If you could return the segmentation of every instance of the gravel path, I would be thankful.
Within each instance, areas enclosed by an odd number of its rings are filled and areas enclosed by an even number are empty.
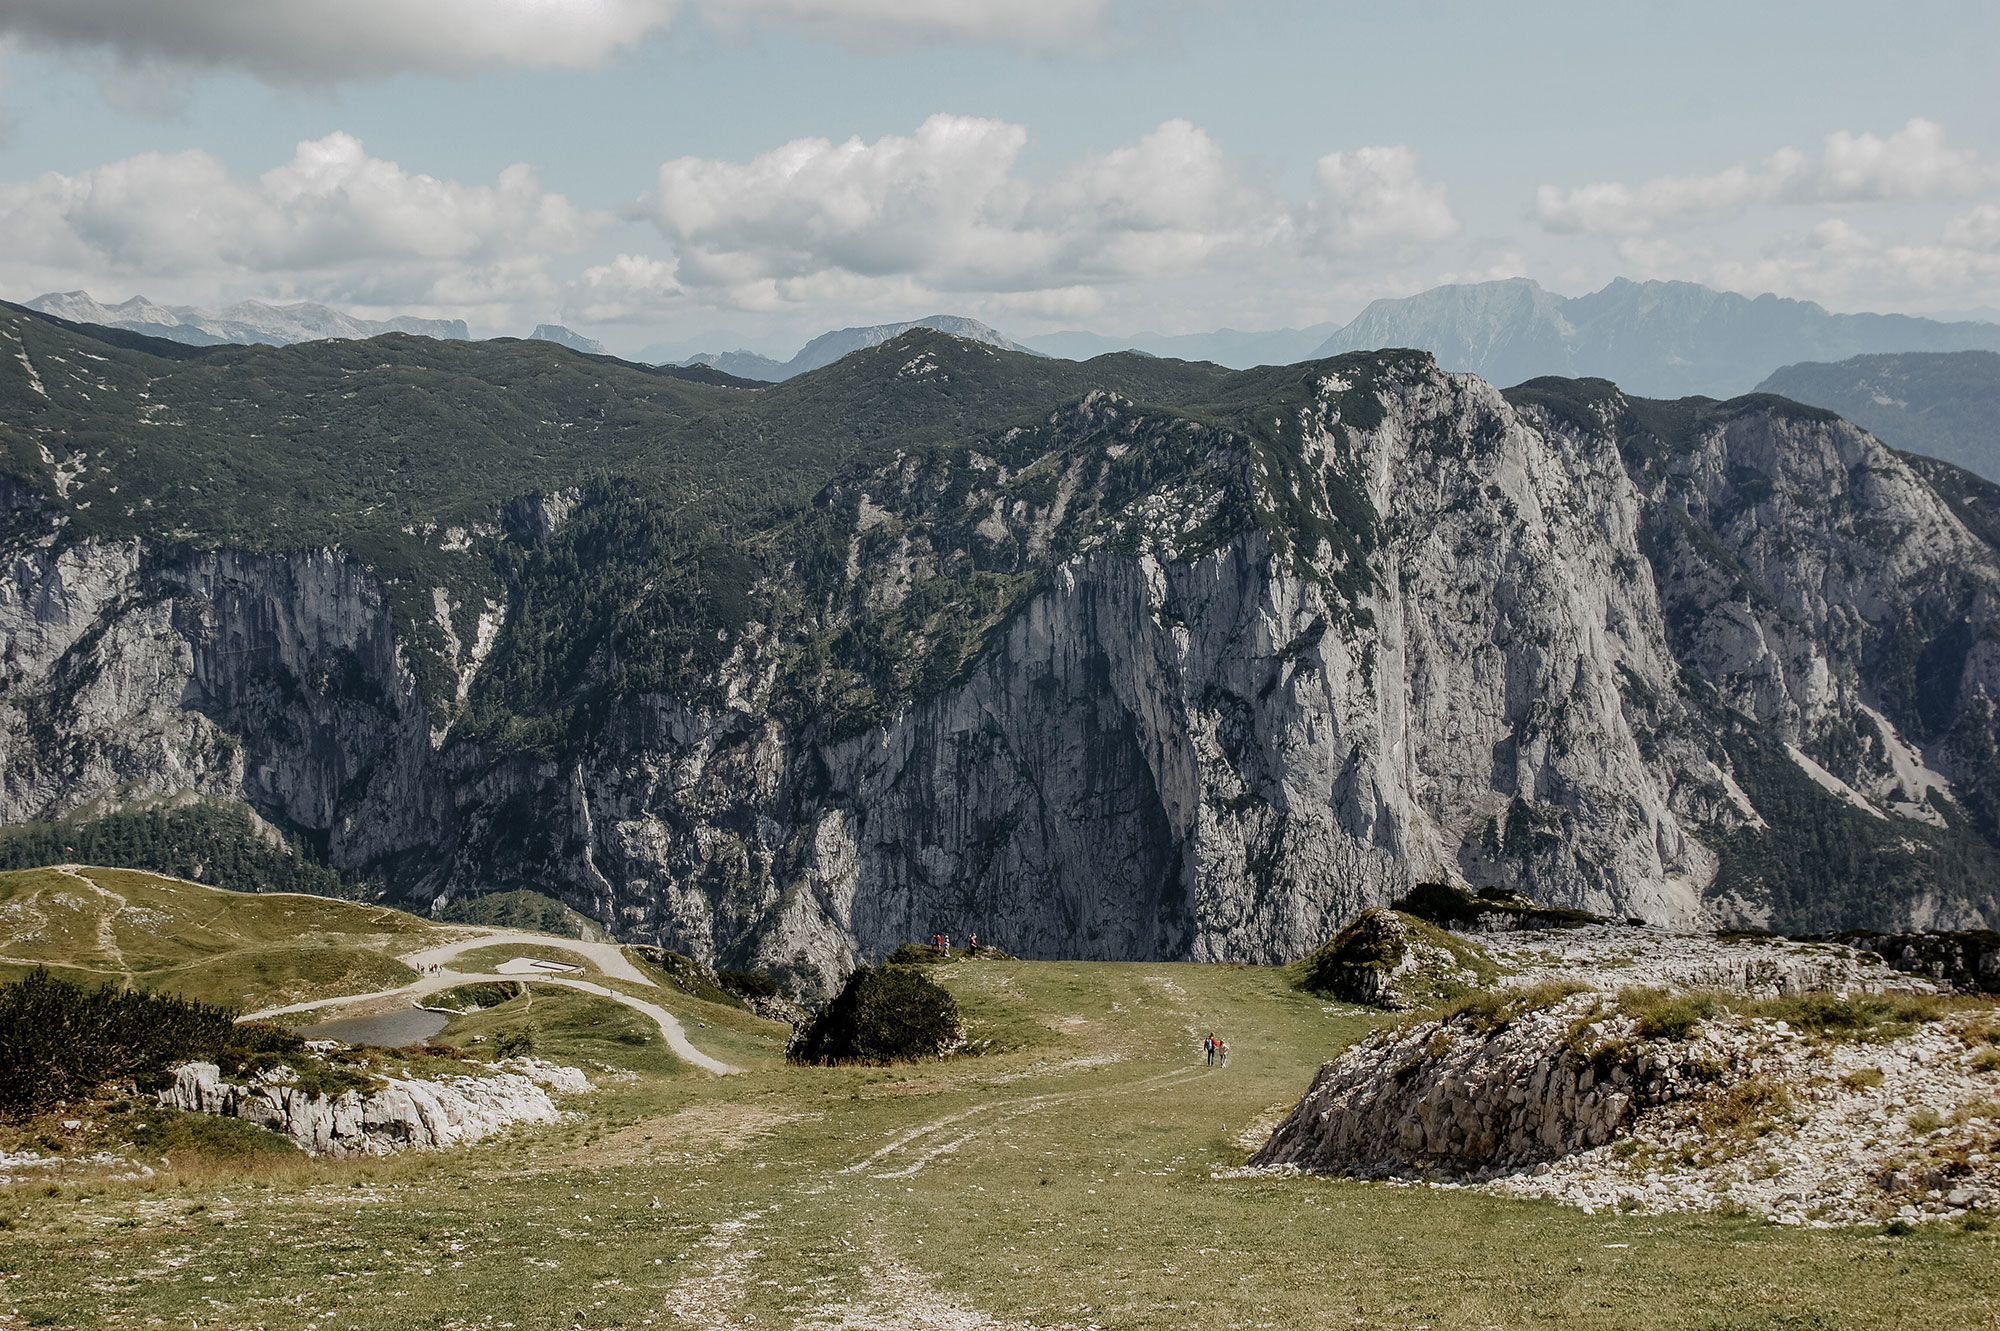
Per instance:
[[[404,997],[414,1000],[469,982],[519,982],[523,976],[480,972],[462,972],[450,968],[449,960],[464,952],[488,947],[523,946],[553,947],[579,954],[596,965],[604,975],[653,988],[660,987],[636,967],[616,945],[587,942],[519,931],[490,930],[406,955],[400,959],[420,972],[419,980],[395,988],[274,1007],[247,1014],[249,1018],[264,1018],[362,1002]],[[694,1047],[679,1020],[663,1007],[590,981],[555,975],[535,975],[532,983],[559,985],[607,998],[640,1012],[655,1022],[671,1050],[686,1062],[719,1076],[742,1071]],[[442,968],[435,973],[421,973],[433,965]]]

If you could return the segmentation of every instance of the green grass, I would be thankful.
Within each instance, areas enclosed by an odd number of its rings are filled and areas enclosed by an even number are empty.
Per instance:
[[[1012,1324],[1086,1327],[1553,1327],[1723,1331],[1985,1326],[2000,1246],[1991,1232],[1923,1227],[1905,1236],[1783,1230],[1723,1216],[1621,1217],[1455,1192],[1334,1180],[1212,1177],[1246,1158],[1245,1130],[1296,1098],[1319,1061],[1368,1029],[1369,1021],[1294,990],[1281,969],[1228,966],[982,962],[929,970],[997,1049],[981,1057],[884,1069],[763,1067],[727,1080],[646,1072],[571,1104],[575,1119],[460,1151],[340,1164],[239,1158],[136,1183],[11,1190],[0,1201],[15,1227],[0,1240],[9,1307],[58,1325],[363,1326],[388,1330],[512,1323],[518,1328],[798,1325],[813,1311],[841,1307],[878,1325],[907,1325],[946,1302]],[[551,1051],[637,1068],[652,1052],[616,1040],[618,1014],[542,986],[529,1006]],[[1233,1045],[1227,1071],[1201,1065],[1198,1037],[1212,1028]]]
[[[499,965],[516,958],[549,960],[576,967],[579,978],[599,976],[598,968],[584,954],[563,947],[559,942],[553,940],[547,944],[507,944],[469,950],[458,954],[449,963],[452,969],[467,973],[492,973]]]
[[[533,1056],[592,1069],[602,1064],[625,1067],[670,1077],[684,1071],[683,1065],[667,1048],[656,1025],[640,1013],[608,999],[556,986],[530,986],[528,994],[452,1020],[433,1040],[482,1058],[490,1057],[503,1038],[513,1032],[531,1032]]]
[[[406,913],[382,907],[307,896],[234,893],[139,870],[83,867],[74,876],[53,868],[0,872],[0,979],[15,979],[39,963],[72,980],[133,985],[250,1009],[399,986],[417,977],[394,956],[446,936],[437,927]]]

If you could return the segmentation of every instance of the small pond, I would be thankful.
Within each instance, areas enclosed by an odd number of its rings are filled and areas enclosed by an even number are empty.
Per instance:
[[[309,1039],[328,1039],[356,1045],[364,1044],[391,1047],[401,1047],[425,1042],[442,1030],[450,1019],[444,1014],[413,1008],[407,1008],[373,1016],[342,1019],[300,1029],[299,1033]]]

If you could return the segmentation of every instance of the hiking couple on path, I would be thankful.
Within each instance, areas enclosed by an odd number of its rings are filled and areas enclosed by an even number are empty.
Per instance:
[[[1211,1032],[1204,1039],[1204,1048],[1209,1065],[1227,1066],[1228,1046]]]

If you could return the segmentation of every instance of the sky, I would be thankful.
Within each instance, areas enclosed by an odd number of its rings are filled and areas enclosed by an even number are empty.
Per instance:
[[[978,317],[1019,338],[1079,327],[1111,335],[1295,327],[1348,320],[1369,301],[1450,282],[1524,276],[1572,296],[1624,275],[1815,300],[1831,309],[1943,314],[2000,309],[2000,4],[1962,3],[1386,4],[1320,0],[0,0],[0,298],[82,289],[108,304],[132,296],[212,307],[243,299],[317,301],[360,314],[464,318],[479,337],[560,321],[625,355],[748,348],[784,357],[824,329],[949,313]]]

